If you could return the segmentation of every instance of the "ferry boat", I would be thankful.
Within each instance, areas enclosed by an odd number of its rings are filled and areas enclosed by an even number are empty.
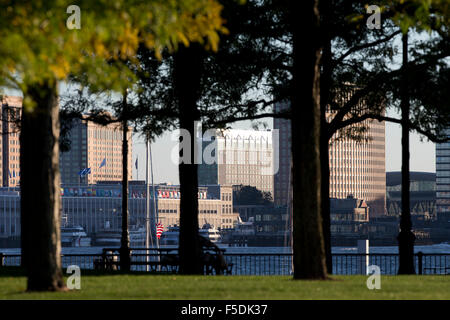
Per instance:
[[[121,247],[121,237],[122,233],[121,229],[105,229],[96,233],[94,240],[95,246],[104,247]],[[136,227],[130,226],[129,233],[129,243],[130,247],[145,247],[146,233],[145,228],[141,227]]]
[[[167,231],[163,232],[160,239],[160,245],[178,246],[179,242],[179,226],[170,226]],[[221,237],[219,232],[216,228],[209,226],[211,225],[205,224],[199,231],[199,235],[203,237],[216,244],[221,243]]]
[[[205,238],[213,243],[215,243],[217,244],[221,242],[221,236],[218,230],[208,224],[206,224],[201,228],[203,229],[199,229],[199,235]]]
[[[84,230],[81,226],[66,226],[61,228],[61,247],[89,247],[91,244],[91,238],[87,236],[86,232]]]

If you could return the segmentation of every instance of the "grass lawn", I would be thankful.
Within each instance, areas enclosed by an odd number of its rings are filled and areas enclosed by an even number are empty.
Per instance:
[[[0,271],[0,299],[162,299],[166,300],[181,299],[217,300],[230,299],[247,299],[251,300],[264,299],[284,300],[295,299],[450,299],[450,276],[381,276],[381,290],[369,290],[366,286],[367,276],[333,276],[334,280],[326,281],[294,281],[291,277],[285,276],[182,276],[178,275],[118,274],[100,275],[81,271],[81,290],[72,290],[67,292],[47,293],[25,293],[26,283],[26,278],[19,272],[9,270],[8,272]]]

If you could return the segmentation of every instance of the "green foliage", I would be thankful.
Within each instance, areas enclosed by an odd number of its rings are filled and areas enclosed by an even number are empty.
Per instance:
[[[81,10],[81,29],[68,30],[66,21],[70,15],[66,11],[72,1],[65,0],[45,1],[41,0],[25,1],[1,0],[0,21],[0,38],[2,42],[0,49],[0,81],[9,85],[14,85],[25,92],[30,85],[63,80],[71,74],[85,73],[94,89],[106,88],[119,91],[127,87],[134,76],[124,63],[108,63],[112,60],[117,61],[133,59],[140,44],[155,50],[157,56],[163,48],[176,49],[178,43],[201,42],[209,49],[217,50],[219,33],[226,33],[220,13],[222,8],[216,0],[154,0],[150,1],[128,0],[104,0],[94,1],[84,0],[76,2]]]
[[[255,187],[251,186],[245,186],[241,185],[238,189],[233,192],[233,200],[236,205],[268,205],[272,204],[272,197],[270,192],[265,192],[260,190]]]

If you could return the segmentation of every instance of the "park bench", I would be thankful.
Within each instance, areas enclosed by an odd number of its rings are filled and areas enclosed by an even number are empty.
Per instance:
[[[150,255],[155,259],[148,261],[146,259],[134,260],[133,257],[141,257],[146,258],[147,254],[132,254],[131,265],[138,266],[149,266],[149,272],[178,273],[179,269],[179,257],[177,253],[172,253],[178,251],[178,248],[156,248],[154,249],[136,248],[132,250],[138,251],[143,250],[148,252],[148,250],[156,251],[158,253]],[[232,274],[233,263],[227,263],[227,262],[223,255],[225,250],[220,248],[216,245],[205,239],[201,239],[202,251],[202,262],[204,274],[209,275],[215,274],[220,275],[224,274],[228,275]],[[118,270],[120,263],[118,260],[118,255],[113,253],[118,252],[118,248],[109,249],[104,247],[102,257],[94,260],[94,268],[97,270],[106,270],[110,271],[114,270]]]

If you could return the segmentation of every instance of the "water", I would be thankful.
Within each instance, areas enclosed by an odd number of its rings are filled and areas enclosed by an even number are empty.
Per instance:
[[[286,254],[292,252],[290,247],[230,247],[220,244],[219,247],[226,250],[226,253],[246,254],[247,253],[270,254]],[[439,244],[427,245],[419,246],[415,246],[415,253],[421,252],[431,254],[436,253],[450,254],[450,243],[443,243]],[[62,247],[62,254],[101,254],[103,247]],[[389,246],[371,247],[369,248],[369,253],[377,253],[394,254],[398,253],[398,246]],[[357,253],[357,247],[332,247],[332,253],[339,254],[347,254]],[[0,252],[7,254],[20,254],[20,248],[0,248]],[[174,246],[165,246],[169,248]]]
[[[218,246],[226,250],[226,259],[228,264],[232,264],[232,273],[236,275],[290,275],[292,272],[292,257],[286,254],[291,253],[291,248],[287,247],[229,247],[225,245]],[[444,274],[450,271],[450,244],[445,243],[422,246],[415,246],[415,252],[422,252],[425,254],[448,254],[445,256],[423,256],[423,273],[440,273]],[[332,254],[338,254],[333,256],[333,274],[361,274],[365,268],[365,257],[361,256],[351,256],[357,252],[357,248],[353,247],[332,247]],[[83,269],[94,269],[94,259],[100,258],[91,255],[101,254],[103,247],[64,247],[61,252],[65,255],[75,254],[88,255],[86,256],[64,256],[62,260],[62,264],[65,269],[70,265],[74,264],[79,266]],[[379,266],[382,274],[396,274],[398,267],[398,246],[385,246],[383,247],[370,247],[369,252],[375,254],[387,254],[369,257],[368,265],[375,265]],[[7,254],[20,254],[20,248],[13,248],[1,249],[0,247],[0,252]],[[8,257],[4,264],[9,265],[19,265],[20,261],[18,257]],[[132,266],[133,270],[144,270],[145,266]],[[418,261],[416,256],[416,272],[418,272]],[[261,254],[253,256],[249,254]],[[135,257],[137,258],[144,259],[144,257]],[[169,248],[175,246],[165,246]]]

